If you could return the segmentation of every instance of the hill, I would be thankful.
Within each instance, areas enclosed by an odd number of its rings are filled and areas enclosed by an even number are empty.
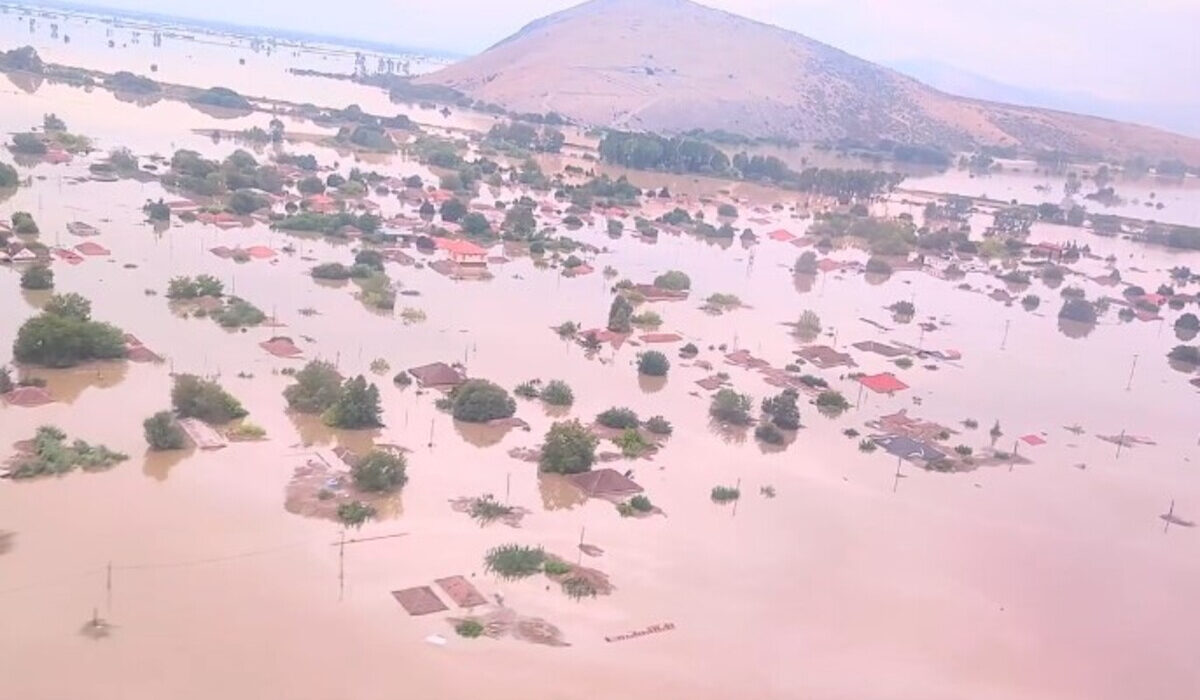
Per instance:
[[[804,36],[684,0],[594,0],[535,21],[479,55],[417,79],[418,83],[446,86],[517,112],[556,112],[582,123],[623,129],[675,133],[697,128],[809,141],[855,138],[967,149],[981,145],[1016,146],[1026,151],[1058,150],[1078,155],[1143,156],[1154,159],[1177,158],[1200,165],[1200,140],[1142,126],[1057,111],[957,97]]]

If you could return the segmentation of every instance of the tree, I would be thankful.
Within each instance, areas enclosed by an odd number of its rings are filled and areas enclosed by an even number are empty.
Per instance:
[[[8,189],[17,187],[20,181],[18,173],[14,167],[6,163],[0,163],[0,189]]]
[[[382,424],[380,419],[381,413],[379,392],[376,385],[367,383],[364,376],[360,375],[345,382],[339,394],[334,402],[322,417],[323,422],[332,427],[347,429],[379,428]]]
[[[125,356],[125,344],[123,334],[119,329],[109,324],[49,313],[42,313],[26,321],[19,330],[13,346],[13,354],[16,361],[58,368],[72,367],[82,362],[97,359],[117,359]]]
[[[313,176],[308,176],[297,182],[297,189],[301,194],[308,195],[322,194],[325,190],[325,185],[320,178]]]
[[[439,212],[443,221],[451,223],[460,221],[468,212],[466,205],[457,198],[450,198],[442,203]]]
[[[532,207],[521,204],[510,207],[506,212],[503,227],[505,231],[515,238],[524,239],[531,237],[536,231],[537,224]]]
[[[356,253],[354,262],[356,266],[361,265],[377,270],[383,270],[384,266],[384,257],[379,251],[371,249],[362,249]]]
[[[667,375],[670,366],[670,362],[664,353],[657,351],[648,351],[639,355],[638,360],[638,370],[640,374],[653,377],[662,377]]]
[[[403,182],[406,188],[415,189],[419,189],[423,187],[423,179],[418,175],[414,175],[404,178]]]
[[[810,275],[818,272],[818,262],[817,255],[812,251],[805,251],[796,260],[793,270],[795,274],[806,274]]]
[[[691,285],[690,277],[685,273],[675,270],[671,270],[656,277],[653,282],[653,286],[661,289],[673,291],[685,291],[690,289]]]
[[[1077,298],[1069,298],[1064,301],[1059,313],[1059,318],[1089,324],[1095,324],[1098,315],[1095,305],[1085,299]]]
[[[22,235],[37,235],[39,232],[39,228],[31,214],[24,211],[17,211],[12,213],[10,219],[12,226],[13,232]]]
[[[284,396],[291,410],[307,414],[316,414],[323,413],[335,404],[342,391],[342,378],[331,363],[319,360],[312,360],[294,376],[295,383],[284,389]]]
[[[1191,331],[1196,331],[1200,330],[1200,319],[1194,314],[1189,312],[1181,315],[1176,321],[1174,325],[1176,330]]]
[[[1190,365],[1200,365],[1200,347],[1185,345],[1176,345],[1168,354],[1168,358],[1175,362]]]
[[[58,316],[76,319],[82,321],[89,321],[91,312],[91,302],[78,293],[66,293],[52,296],[43,309],[47,313]]]
[[[640,422],[636,412],[628,408],[623,408],[613,407],[604,411],[597,416],[596,422],[606,427],[616,429],[626,429],[637,428]]]
[[[741,394],[728,388],[721,388],[713,397],[709,412],[712,417],[719,421],[736,425],[748,425],[751,421],[750,411],[751,401],[749,395]]]
[[[432,218],[436,212],[434,205],[426,199],[419,208],[419,216],[426,218]]]
[[[817,337],[820,333],[822,329],[822,324],[818,315],[810,309],[806,309],[801,315],[796,325],[797,334],[803,338],[812,339]]]
[[[775,427],[784,430],[797,430],[800,425],[800,416],[797,404],[798,392],[793,389],[787,389],[777,395],[763,400],[762,405],[762,411],[770,417]]]
[[[150,221],[155,222],[169,222],[171,215],[170,207],[161,198],[156,202],[151,200],[147,200],[142,209]]]
[[[452,397],[452,415],[457,420],[473,423],[479,423],[512,417],[516,411],[516,403],[505,389],[487,380],[478,379],[467,381],[455,390]]]
[[[352,478],[359,489],[369,492],[387,492],[403,486],[407,482],[406,467],[406,458],[402,455],[380,450],[373,450],[366,455],[359,459],[352,467]]]
[[[736,218],[738,215],[738,210],[736,206],[727,203],[723,203],[718,206],[718,214],[720,217],[731,218]]]
[[[606,224],[607,232],[610,236],[619,236],[623,233],[624,227],[624,223],[618,219],[608,219]]]
[[[16,153],[31,155],[44,155],[48,150],[47,144],[34,134],[30,133],[17,133],[12,138],[12,143],[9,149]]]
[[[25,289],[32,290],[44,290],[53,288],[54,282],[54,273],[48,266],[39,263],[27,268],[23,273],[20,280],[20,286]]]
[[[464,231],[467,235],[475,237],[490,237],[493,233],[489,222],[483,215],[477,212],[471,212],[464,217],[461,224]]]
[[[540,393],[540,397],[546,404],[554,406],[569,406],[573,404],[574,400],[573,392],[569,385],[560,380],[552,380],[543,387]]]
[[[614,299],[610,309],[607,329],[615,333],[630,333],[632,329],[631,319],[633,314],[633,308],[629,301],[624,298],[624,296],[618,295]]]
[[[546,434],[539,461],[540,471],[563,474],[573,474],[586,472],[590,470],[595,459],[595,450],[599,440],[591,432],[576,420],[554,423]]]
[[[230,196],[228,204],[229,208],[234,212],[241,215],[248,215],[262,208],[269,206],[269,202],[265,198],[245,189],[241,189],[236,191]]]
[[[146,419],[143,423],[145,438],[151,449],[156,451],[175,450],[183,449],[186,444],[186,435],[170,411],[161,411]]]
[[[237,399],[226,392],[218,383],[188,374],[181,374],[176,377],[171,395],[173,407],[179,416],[185,418],[194,417],[211,424],[221,424],[246,416],[248,413]]]

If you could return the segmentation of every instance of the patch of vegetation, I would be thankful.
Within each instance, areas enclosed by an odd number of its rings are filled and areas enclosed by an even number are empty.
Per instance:
[[[291,410],[308,414],[317,414],[325,412],[336,402],[342,392],[342,378],[331,363],[319,360],[312,360],[294,375],[295,383],[284,390],[284,396]]]
[[[455,627],[456,634],[462,637],[472,639],[477,638],[483,635],[485,630],[484,626],[479,622],[473,619],[466,619],[458,623]]]
[[[902,300],[894,303],[890,306],[888,308],[895,316],[911,318],[915,313],[915,306],[912,302]]]
[[[570,386],[561,380],[552,380],[543,387],[540,393],[540,398],[549,405],[556,406],[569,406],[573,404],[574,400],[574,395]]]
[[[878,257],[870,257],[865,266],[865,272],[878,275],[889,275],[893,273],[893,269],[890,263],[883,259]]]
[[[33,449],[31,454],[18,456],[9,473],[10,477],[17,480],[52,475],[61,475],[80,467],[87,472],[105,469],[127,459],[127,455],[112,451],[103,446],[90,444],[78,439],[68,443],[66,434],[54,426],[43,426],[38,428],[33,441]]]
[[[1065,300],[1063,305],[1059,313],[1059,318],[1086,324],[1094,324],[1097,320],[1098,315],[1097,310],[1094,304],[1082,298],[1070,298]]]
[[[870,453],[876,451],[877,447],[876,443],[870,439],[863,439],[858,443],[858,448],[861,452]]]
[[[119,93],[142,95],[151,95],[161,92],[161,87],[157,82],[151,79],[133,74],[127,71],[119,71],[104,79],[103,85],[109,89]]]
[[[647,328],[656,328],[662,325],[663,321],[659,314],[651,310],[646,311],[631,317],[631,323],[635,326]]]
[[[504,388],[486,380],[474,379],[466,382],[453,391],[452,398],[452,414],[456,420],[472,423],[480,423],[512,417],[516,411],[516,403]]]
[[[632,330],[632,324],[633,308],[629,301],[619,294],[614,299],[610,308],[609,317],[607,329],[615,333],[630,333]]]
[[[850,405],[846,398],[839,392],[831,390],[827,390],[821,392],[817,397],[815,402],[819,409],[828,414],[833,415],[837,415],[848,409]]]
[[[806,309],[800,316],[796,326],[797,334],[804,338],[812,339],[817,337],[820,333],[822,329],[822,324],[820,318],[814,311]]]
[[[625,429],[619,436],[613,438],[613,443],[620,448],[623,455],[627,458],[635,458],[639,457],[654,446],[643,438],[640,432],[636,429]]]
[[[20,184],[20,179],[17,170],[12,166],[6,163],[0,163],[0,190],[15,188]]]
[[[266,430],[257,424],[246,421],[242,421],[229,428],[226,433],[231,439],[238,440],[258,440],[266,437]]]
[[[183,276],[172,278],[169,282],[166,296],[170,299],[192,299],[205,296],[218,297],[223,296],[223,283],[218,279],[210,275],[202,274],[194,278]]]
[[[499,503],[492,494],[486,494],[471,501],[468,510],[469,515],[483,526],[512,514],[515,510],[510,506]]]
[[[485,557],[484,567],[487,572],[492,573],[504,580],[516,580],[529,577],[542,571],[542,567],[546,560],[544,549],[512,544],[497,547],[488,551]]]
[[[90,320],[90,303],[84,304],[49,305],[49,310],[27,320],[20,328],[13,346],[13,356],[19,362],[58,368],[71,367],[86,361],[124,358],[126,341],[121,330],[109,324]]]
[[[578,323],[567,321],[554,328],[555,332],[558,334],[560,338],[567,339],[572,338],[576,336],[580,328]]]
[[[1168,358],[1172,361],[1179,363],[1193,365],[1200,365],[1200,347],[1185,345],[1176,345],[1168,354]]]
[[[10,220],[13,232],[19,235],[35,235],[39,234],[40,230],[34,218],[30,213],[23,211],[15,211],[10,216]]]
[[[628,408],[623,408],[613,407],[597,415],[596,421],[601,425],[614,429],[636,429],[639,425],[639,420],[637,414],[632,410]]]
[[[797,430],[800,426],[800,415],[797,403],[799,396],[797,391],[791,388],[783,390],[779,395],[762,400],[762,411],[771,418],[771,422],[775,428],[782,430]]]
[[[243,328],[257,326],[267,319],[266,314],[252,304],[242,299],[235,297],[231,297],[226,305],[211,314],[212,318],[225,328]]]
[[[691,287],[691,281],[689,276],[685,273],[675,270],[671,270],[654,278],[653,284],[656,288],[673,291],[688,291]]]
[[[715,419],[721,422],[740,426],[749,424],[753,421],[750,415],[751,401],[750,397],[728,388],[722,388],[713,396],[709,411],[710,415]]]
[[[699,353],[699,348],[693,343],[689,342],[679,349],[680,357],[687,358],[695,358]]]
[[[590,431],[576,420],[554,423],[546,434],[539,462],[540,471],[564,474],[573,474],[589,471],[595,459],[595,449],[599,441]]]
[[[539,388],[540,382],[539,378],[523,382],[516,387],[513,392],[516,396],[527,399],[533,399],[538,398],[540,392]]]
[[[161,411],[143,421],[144,435],[150,449],[157,451],[177,450],[182,449],[186,446],[186,435],[178,423],[173,413],[169,411]]]
[[[572,571],[572,567],[566,562],[558,559],[548,558],[543,565],[543,572],[549,576],[562,576],[568,574]]]
[[[811,251],[806,251],[799,256],[794,264],[793,269],[794,274],[803,275],[811,275],[815,274],[819,271],[818,264],[818,258],[815,252]]]
[[[322,413],[322,421],[330,427],[353,430],[382,427],[379,389],[375,384],[367,382],[362,374],[343,383],[333,403]]]
[[[1028,311],[1036,310],[1040,306],[1041,300],[1039,296],[1035,294],[1027,294],[1022,298],[1021,303],[1022,307]]]
[[[173,407],[178,415],[183,418],[193,417],[210,424],[223,424],[238,418],[245,417],[248,413],[238,400],[224,390],[218,383],[189,374],[181,374],[176,376],[171,395]]]
[[[345,525],[356,529],[361,527],[366,521],[376,516],[377,510],[371,505],[370,505],[357,500],[340,504],[337,509],[337,519]]]
[[[374,493],[383,493],[392,491],[405,485],[407,481],[406,468],[406,460],[403,455],[381,450],[373,450],[357,460],[352,466],[351,473],[355,486],[363,491]]]
[[[50,267],[41,263],[30,266],[23,272],[20,281],[20,285],[23,289],[32,290],[43,290],[52,289],[54,284],[54,274]]]
[[[711,489],[711,500],[717,503],[728,503],[740,499],[740,489],[734,487],[716,486]]]
[[[656,435],[667,436],[671,435],[673,431],[673,425],[661,415],[657,415],[652,417],[645,422],[645,428],[651,433]]]
[[[638,355],[638,372],[643,375],[654,377],[662,377],[667,375],[670,367],[670,362],[666,355],[658,351],[648,351]]]
[[[723,293],[714,293],[707,298],[705,304],[708,307],[720,310],[725,310],[740,307],[742,302],[736,295]]]
[[[235,91],[228,88],[218,86],[201,91],[188,100],[194,104],[206,105],[241,110],[251,109],[252,105],[247,99]]]

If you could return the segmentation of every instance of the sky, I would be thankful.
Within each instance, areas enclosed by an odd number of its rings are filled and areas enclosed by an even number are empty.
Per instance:
[[[1086,92],[1099,98],[1147,104],[1200,104],[1200,0],[920,0],[702,0],[703,4],[796,31],[872,61],[884,63],[920,61],[941,64],[1007,84],[1043,90]],[[330,3],[307,0],[208,0],[202,3],[187,0],[81,0],[92,5],[295,30],[468,54],[483,50],[537,17],[577,4],[575,0],[339,0]]]

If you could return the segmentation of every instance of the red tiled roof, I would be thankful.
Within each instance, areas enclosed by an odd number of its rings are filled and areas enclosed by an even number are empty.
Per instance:
[[[880,373],[882,374],[864,376],[859,379],[860,383],[878,393],[891,393],[907,389],[908,385],[899,380],[892,373]]]
[[[458,239],[434,238],[435,242],[438,248],[458,255],[476,255],[481,256],[486,255],[486,250],[475,244],[468,241]]]
[[[769,233],[768,237],[775,241],[787,242],[792,240],[796,237],[791,233],[783,229],[779,229]]]

